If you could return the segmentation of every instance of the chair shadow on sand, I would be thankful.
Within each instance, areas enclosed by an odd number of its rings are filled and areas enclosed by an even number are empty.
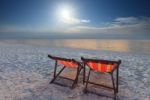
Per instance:
[[[114,99],[114,97],[113,90],[104,88],[99,86],[94,86],[96,85],[89,84],[89,86],[85,94],[84,88],[82,89],[84,90],[81,90],[85,96],[86,95],[91,94],[99,96],[99,98],[104,98],[104,97],[112,99]],[[72,85],[70,85],[74,82],[71,80],[67,80],[70,79],[74,79],[74,77],[76,72],[75,70],[71,70],[69,69],[67,70],[58,77],[53,83],[54,84],[65,87],[70,88],[71,88]],[[91,81],[95,81],[93,82],[97,81],[97,84],[102,84],[106,85],[111,86],[111,84],[108,84],[110,80],[111,80],[109,75],[100,74],[94,73],[92,73],[93,77],[92,76]],[[79,78],[77,86],[78,87],[85,87],[83,83],[82,82],[82,75],[83,71],[81,71],[81,75],[80,73]],[[63,78],[66,77],[66,79]],[[99,79],[99,81],[96,80]],[[103,80],[102,78],[103,76]]]

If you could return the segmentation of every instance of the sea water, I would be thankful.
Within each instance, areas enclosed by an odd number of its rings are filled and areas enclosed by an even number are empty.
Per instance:
[[[43,46],[52,47],[50,46],[56,47],[60,47],[77,48],[85,49],[96,50],[105,50],[109,51],[126,52],[139,53],[150,54],[150,40],[126,40],[116,39],[118,40],[112,39],[8,39],[2,39],[1,41],[0,39],[0,43],[13,44],[21,44],[37,46]]]

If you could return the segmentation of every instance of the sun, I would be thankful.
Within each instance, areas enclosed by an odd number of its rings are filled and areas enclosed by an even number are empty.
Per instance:
[[[71,13],[72,12],[68,9],[62,9],[61,11],[61,15],[63,19],[68,20],[72,18]]]
[[[74,14],[75,16],[74,11],[72,7],[70,7],[64,6],[66,7],[61,7],[57,13],[59,14],[58,17],[59,15],[59,20],[64,23],[67,24],[74,24],[79,23],[79,20],[74,16]]]

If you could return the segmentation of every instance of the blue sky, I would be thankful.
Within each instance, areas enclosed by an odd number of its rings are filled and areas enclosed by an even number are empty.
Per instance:
[[[150,39],[150,0],[0,0],[0,38],[121,38],[134,39],[139,38],[143,38]]]

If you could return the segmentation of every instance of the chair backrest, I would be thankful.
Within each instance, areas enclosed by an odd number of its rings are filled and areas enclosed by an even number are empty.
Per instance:
[[[52,56],[53,55],[48,55],[48,57],[56,61],[57,63],[66,67],[74,68],[78,67],[78,63],[73,59],[69,59],[60,57]]]
[[[91,69],[98,72],[112,72],[115,67],[119,67],[119,66],[121,62],[121,60],[115,61],[106,60],[96,59],[89,59],[82,57],[81,58],[81,59],[84,63],[86,65],[89,67],[91,68],[89,69]]]

